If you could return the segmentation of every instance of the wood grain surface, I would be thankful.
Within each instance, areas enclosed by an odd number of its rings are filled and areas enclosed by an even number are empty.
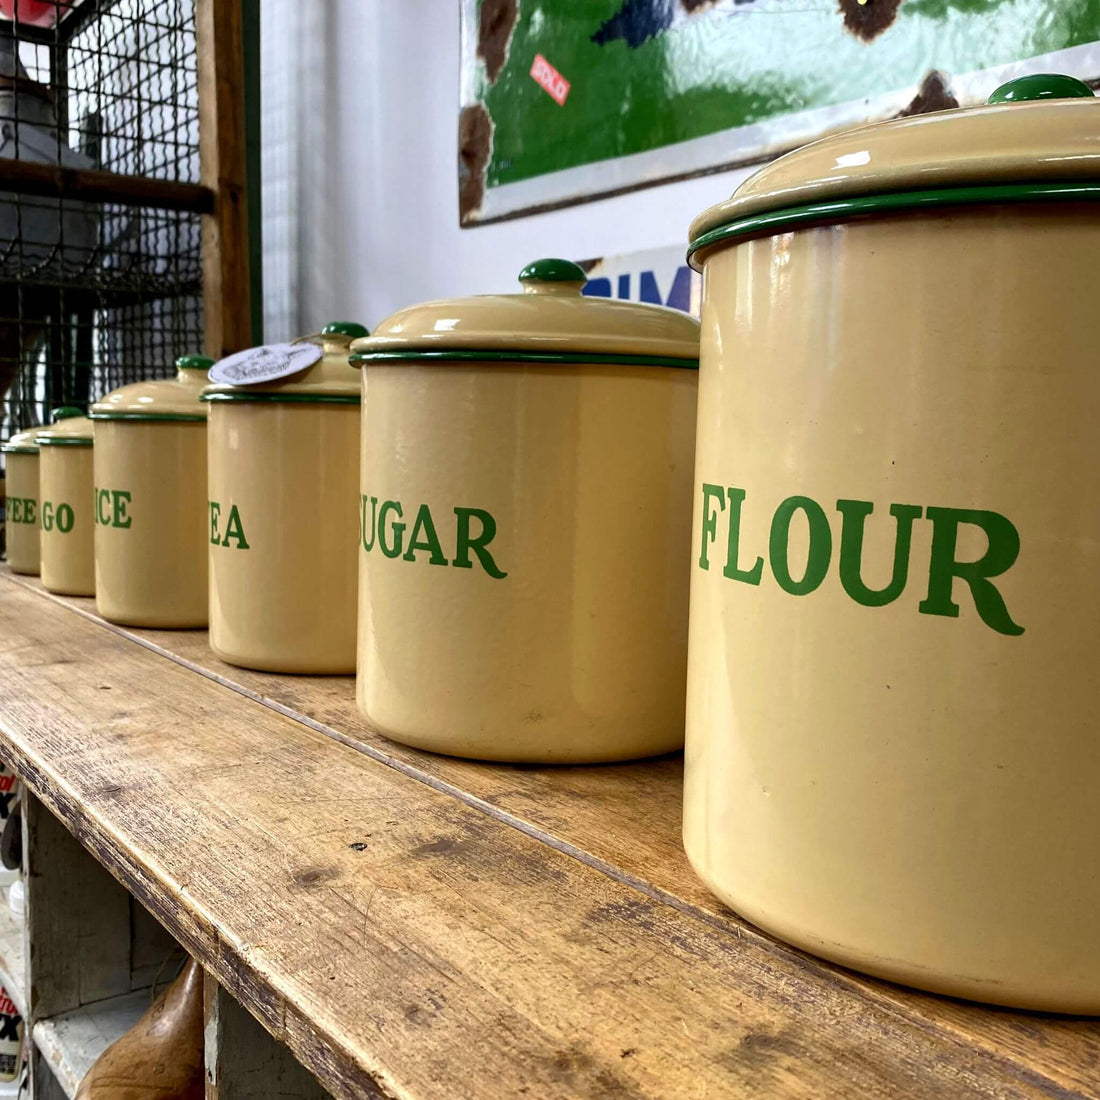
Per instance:
[[[13,580],[0,588],[0,744],[36,792],[252,1013],[338,1096],[1092,1096],[1100,1094],[1100,1025],[1094,1021],[1005,1012],[919,994],[848,973],[775,943],[725,910],[695,881],[679,849],[679,760],[600,768],[535,769],[473,764],[401,749],[372,735],[355,715],[351,680],[277,677],[231,669],[211,658],[202,633],[130,633],[95,622],[90,601],[58,601]]]

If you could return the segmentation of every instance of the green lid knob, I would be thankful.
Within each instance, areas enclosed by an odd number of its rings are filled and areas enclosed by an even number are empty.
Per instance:
[[[178,358],[175,362],[175,365],[178,370],[199,370],[208,371],[214,364],[215,360],[209,357],[201,355],[186,355]]]
[[[1071,76],[1060,74],[1034,74],[1016,78],[1001,85],[990,95],[987,102],[991,104],[1027,101],[1043,99],[1059,99],[1083,97],[1093,97],[1094,93],[1087,84]]]
[[[558,258],[544,258],[532,262],[523,268],[518,277],[521,283],[532,282],[553,282],[586,284],[587,280],[586,272],[574,262]]]
[[[55,423],[63,419],[84,416],[83,410],[78,407],[72,406],[62,406],[53,409],[50,414],[51,422]]]
[[[364,326],[358,323],[345,321],[327,323],[322,330],[321,336],[339,335],[354,339],[365,337],[369,335],[369,330]]]

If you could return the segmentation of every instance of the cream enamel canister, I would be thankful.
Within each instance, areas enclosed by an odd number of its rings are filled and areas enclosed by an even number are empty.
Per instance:
[[[391,739],[438,752],[480,759],[556,763],[617,760],[665,753],[682,746],[686,656],[689,533],[699,324],[690,316],[670,309],[582,296],[585,273],[567,260],[542,260],[529,265],[519,276],[525,293],[434,302],[400,311],[352,348],[364,374],[360,510],[359,709],[374,728]]]
[[[209,458],[207,532],[210,572],[210,646],[219,657],[234,664],[267,671],[307,674],[351,674],[356,668],[356,568],[360,378],[348,361],[350,340],[368,332],[361,324],[338,322],[297,344],[319,345],[317,362],[282,379],[254,384],[211,384],[202,397],[209,403],[208,450]]]
[[[106,619],[123,624],[160,628],[200,628],[208,624],[206,403],[199,401],[213,360],[202,356],[185,356],[176,361],[177,378],[133,383],[107,395],[89,410],[94,427],[96,608]]]
[[[95,596],[93,499],[93,423],[76,408],[64,407],[52,411],[53,425],[36,431],[35,440],[39,448],[40,575],[43,586],[53,593],[80,596]]]
[[[1027,77],[998,89],[988,105],[898,120],[833,136],[781,158],[692,224],[690,257],[705,274],[694,509],[684,839],[693,867],[722,900],[767,931],[844,965],[941,993],[1033,1009],[1100,1014],[1100,879],[1095,870],[1100,821],[1100,747],[1094,667],[1100,644],[1100,470],[1093,453],[1100,408],[1095,266],[1100,238],[1100,107],[1087,87],[1066,77]]]
[[[39,574],[40,562],[39,480],[39,450],[35,437],[41,425],[12,435],[0,448],[5,457],[6,469],[6,500],[5,504],[6,550],[8,565],[14,572],[32,575]]]

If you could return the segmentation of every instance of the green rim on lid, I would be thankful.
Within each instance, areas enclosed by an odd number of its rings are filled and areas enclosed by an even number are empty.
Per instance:
[[[373,336],[353,342],[350,363],[355,366],[410,363],[524,364],[677,368],[698,369],[699,323],[686,312],[649,304],[582,293],[588,281],[584,268],[568,259],[550,257],[535,260],[524,266],[517,276],[524,293],[478,295],[427,302],[400,310],[376,326]]]
[[[1100,200],[1100,173],[1089,151],[1085,157],[1075,156],[1076,148],[1048,158],[1039,155],[1014,173],[1002,170],[986,184],[971,178],[945,179],[940,187],[874,189],[875,173],[866,175],[867,191],[857,192],[859,173],[838,172],[835,178],[819,180],[813,169],[807,171],[807,187],[792,186],[791,169],[786,172],[785,188],[778,184],[770,197],[764,184],[753,181],[775,180],[766,167],[728,200],[696,219],[695,234],[688,247],[687,260],[697,270],[701,270],[701,252],[717,244],[814,225],[825,225],[863,215],[900,213],[922,209],[980,204],[1088,201]],[[1073,77],[1059,74],[1031,74],[1003,83],[989,97],[985,107],[946,111],[918,117],[929,135],[944,125],[947,133],[968,134],[970,129],[957,130],[960,123],[981,119],[987,107],[1000,108],[1013,104],[1031,104],[1033,110],[1047,110],[1041,103],[1096,98],[1090,86]],[[827,177],[834,156],[838,166],[852,156],[854,165],[874,164],[869,153],[855,150],[874,148],[876,130],[895,133],[893,144],[879,147],[900,150],[898,126],[914,124],[918,119],[908,118],[859,128],[813,143],[772,164],[807,162]],[[772,197],[781,202],[784,191],[800,191],[808,198],[810,181],[844,185],[817,188],[818,201],[771,206]],[[926,165],[914,159],[927,177],[938,164],[932,159]],[[1057,105],[1053,108],[1065,124],[1080,118],[1076,115],[1065,116]],[[851,153],[838,144],[842,140],[849,140]],[[727,220],[716,220],[728,205]],[[1063,178],[1059,178],[1059,164],[1066,164]],[[1100,121],[1099,105],[1084,110],[1095,110]]]
[[[91,421],[79,408],[72,406],[61,406],[50,411],[52,426],[41,428],[35,437],[35,441],[40,448],[48,446],[75,447],[91,447],[93,443]]]
[[[331,393],[260,391],[247,392],[243,390],[204,392],[199,399],[204,402],[266,402],[296,404],[315,404],[358,405],[362,402],[358,395]]]

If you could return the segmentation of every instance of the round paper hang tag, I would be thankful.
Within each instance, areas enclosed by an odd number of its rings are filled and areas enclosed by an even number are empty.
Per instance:
[[[318,345],[310,343],[286,343],[254,347],[223,358],[210,369],[208,377],[211,382],[236,385],[250,385],[270,382],[299,372],[316,363],[323,356],[323,349]]]

